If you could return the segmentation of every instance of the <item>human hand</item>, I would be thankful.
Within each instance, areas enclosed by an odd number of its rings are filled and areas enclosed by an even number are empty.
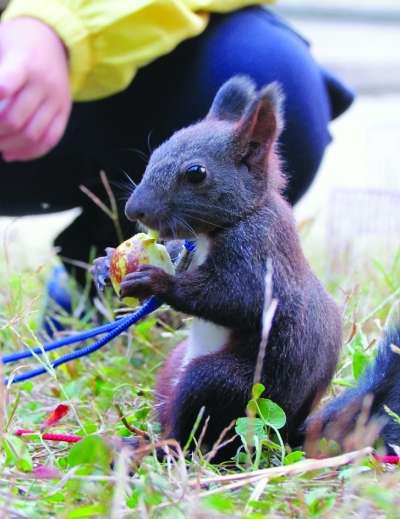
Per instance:
[[[33,18],[18,18],[0,24],[0,150],[5,161],[19,160],[24,161],[38,158],[50,151],[61,139],[65,130],[71,108],[71,98],[68,73],[68,57],[62,42],[54,31],[45,24]]]

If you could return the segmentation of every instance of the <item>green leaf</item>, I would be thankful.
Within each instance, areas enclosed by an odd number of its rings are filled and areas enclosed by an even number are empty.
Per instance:
[[[233,512],[235,507],[233,499],[230,496],[222,494],[213,494],[204,499],[205,505],[222,513],[226,513]]]
[[[31,392],[34,386],[32,381],[27,381],[19,385],[19,388],[26,391]]]
[[[293,451],[285,456],[284,461],[284,465],[288,465],[299,462],[305,458],[305,453],[302,451]]]
[[[285,425],[286,421],[286,417],[285,413],[281,407],[268,399],[259,399],[258,404],[260,417],[263,419],[264,423],[277,429],[281,428]]]
[[[334,495],[329,495],[329,489],[325,488],[318,488],[311,491],[305,496],[305,500],[308,506],[308,510],[312,518],[313,517],[317,517],[328,512],[332,508],[334,504],[336,499]]]
[[[151,332],[157,323],[157,320],[154,318],[148,318],[147,320],[143,321],[135,326],[135,332],[136,336],[145,340],[151,340]]]
[[[128,498],[126,502],[127,506],[132,509],[136,508],[138,506],[140,497],[142,496],[144,492],[143,489],[134,488],[130,496]]]
[[[255,384],[254,384],[252,388],[252,397],[254,400],[258,400],[261,395],[263,394],[265,390],[265,386],[263,384],[259,383]]]
[[[110,450],[108,446],[100,436],[93,435],[85,438],[73,446],[70,451],[68,457],[68,462],[69,466],[75,466],[83,464],[88,464],[104,468],[108,468],[112,459]]]
[[[83,506],[76,509],[72,511],[67,513],[67,519],[78,519],[90,517],[99,517],[103,516],[104,512],[106,511],[103,505],[99,504],[93,504],[91,505]]]
[[[261,440],[265,438],[264,422],[258,418],[253,418],[241,417],[236,420],[235,432],[240,435],[245,442],[253,446],[253,441],[254,435]]]
[[[336,441],[323,438],[318,442],[318,449],[320,453],[327,457],[331,456],[335,456],[339,454],[341,451],[340,447]]]
[[[360,349],[356,349],[353,354],[352,359],[352,369],[354,378],[357,380],[361,377],[369,363],[369,357],[364,351]]]
[[[147,492],[144,497],[144,500],[147,505],[152,506],[156,506],[162,503],[162,495],[157,492],[153,491],[151,492]]]
[[[65,502],[65,497],[64,493],[60,492],[56,492],[58,493],[51,494],[47,496],[44,496],[44,500],[51,503],[58,503]]]
[[[88,422],[84,422],[83,426],[85,426],[81,429],[79,429],[74,433],[81,436],[89,435],[94,433],[98,430],[98,426],[93,422],[86,421]]]
[[[32,459],[27,446],[25,442],[20,438],[16,436],[12,435],[5,435],[3,439],[3,447],[6,457],[5,461],[6,465],[11,466],[16,466],[20,470],[24,472],[31,472],[33,467]]]

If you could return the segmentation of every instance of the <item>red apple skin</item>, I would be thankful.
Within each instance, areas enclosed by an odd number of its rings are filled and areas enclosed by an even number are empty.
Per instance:
[[[122,243],[113,253],[110,264],[110,277],[113,285],[116,292],[119,293],[121,281],[128,273],[135,272],[138,268],[140,264],[139,258],[144,253],[133,240],[128,240]]]
[[[115,292],[119,295],[121,282],[127,274],[137,271],[140,265],[151,263],[171,273],[175,272],[170,258],[164,246],[157,244],[155,237],[149,235],[144,233],[139,233],[122,243],[113,251],[110,262],[109,275]],[[137,306],[140,302],[135,298],[128,297],[123,299],[124,303],[130,306]]]
[[[116,249],[112,257],[110,265],[110,276],[115,284],[119,285],[124,277],[129,273],[134,272],[138,269],[139,265],[139,261],[136,255],[131,252],[127,254],[120,250]]]

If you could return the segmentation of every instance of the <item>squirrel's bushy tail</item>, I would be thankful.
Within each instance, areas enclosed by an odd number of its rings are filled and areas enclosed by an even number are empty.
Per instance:
[[[395,417],[388,415],[387,408],[400,416],[400,326],[387,331],[380,342],[376,359],[371,366],[367,368],[356,387],[345,391],[339,396],[327,404],[325,408],[308,418],[305,425],[306,435],[306,444],[315,445],[315,441],[323,437],[337,441],[345,451],[371,444],[378,435],[383,441],[388,453],[393,453],[392,445],[400,445],[400,424]]]

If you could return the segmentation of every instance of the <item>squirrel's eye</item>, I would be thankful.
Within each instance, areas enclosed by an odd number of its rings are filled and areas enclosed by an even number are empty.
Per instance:
[[[187,179],[190,183],[196,184],[200,183],[205,179],[207,175],[207,171],[205,167],[201,165],[197,164],[188,167],[185,171],[185,175]]]

